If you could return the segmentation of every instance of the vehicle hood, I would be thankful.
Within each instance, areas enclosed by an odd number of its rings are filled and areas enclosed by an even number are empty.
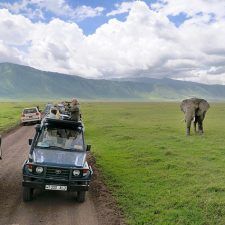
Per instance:
[[[47,149],[35,149],[32,155],[34,163],[49,165],[58,166],[78,167],[83,167],[84,164],[86,160],[86,152],[75,152],[57,150]]]

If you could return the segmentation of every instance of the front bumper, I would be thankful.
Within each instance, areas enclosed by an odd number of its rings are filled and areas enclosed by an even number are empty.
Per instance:
[[[21,123],[30,122],[40,122],[41,120],[41,118],[30,118],[24,119],[26,118],[22,119],[21,118]]]
[[[48,185],[67,186],[67,191],[88,191],[89,187],[89,183],[90,183],[93,172],[91,167],[90,166],[87,175],[82,175],[81,173],[80,177],[73,177],[72,174],[73,168],[67,169],[69,168],[60,168],[63,172],[63,170],[67,170],[67,174],[68,173],[66,177],[62,174],[64,176],[59,176],[55,174],[47,174],[47,168],[49,169],[50,168],[56,170],[54,169],[58,169],[54,167],[48,167],[42,166],[44,167],[44,171],[42,175],[38,175],[29,172],[25,169],[26,161],[23,168],[23,180],[22,185],[25,187],[35,188],[45,190],[45,186]]]
[[[67,191],[88,191],[89,189],[89,181],[81,182],[79,180],[79,183],[68,183],[57,181],[38,181],[25,181],[25,179],[22,183],[23,187],[28,187],[38,189],[45,190],[45,186],[48,185],[58,185],[67,186]]]

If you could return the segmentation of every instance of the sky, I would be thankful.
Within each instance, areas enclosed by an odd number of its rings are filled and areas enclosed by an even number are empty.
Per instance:
[[[8,62],[26,65],[42,70],[81,76],[87,78],[100,78],[109,79],[114,78],[137,77],[168,78],[211,84],[225,84],[225,0],[148,0],[144,1],[85,0],[0,0],[0,62]]]

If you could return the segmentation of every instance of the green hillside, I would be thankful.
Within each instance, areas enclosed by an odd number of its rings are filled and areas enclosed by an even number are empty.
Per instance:
[[[114,100],[116,99],[127,100],[179,100],[186,97],[197,96],[206,98],[210,100],[225,100],[225,86],[219,85],[206,85],[190,82],[177,81],[169,79],[159,79],[145,78],[122,80],[85,79],[78,76],[72,76],[51,72],[45,72],[30,67],[7,63],[0,63],[0,99],[41,99],[45,98],[49,99],[64,98],[70,98],[72,95],[82,99],[88,99],[93,100],[98,99],[109,99]]]

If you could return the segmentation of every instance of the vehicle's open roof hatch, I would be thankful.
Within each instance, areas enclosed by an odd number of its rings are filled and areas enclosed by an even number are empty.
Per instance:
[[[70,120],[66,120],[56,119],[46,118],[46,120],[44,122],[44,126],[50,127],[63,128],[68,129],[72,129],[83,128],[83,126],[81,122],[77,122]]]

